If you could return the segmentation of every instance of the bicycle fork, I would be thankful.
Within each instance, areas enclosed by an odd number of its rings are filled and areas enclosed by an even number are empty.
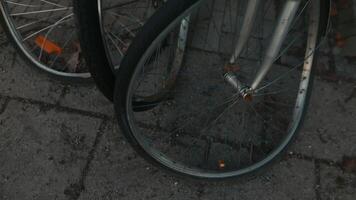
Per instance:
[[[231,83],[240,92],[243,97],[250,97],[249,93],[251,94],[255,92],[271,68],[273,64],[278,57],[284,40],[285,40],[289,30],[296,15],[301,2],[301,0],[287,0],[284,6],[273,34],[260,68],[257,73],[250,87],[244,86],[242,84],[233,74],[229,73],[225,74],[225,77],[229,83]],[[242,27],[236,46],[235,50],[230,60],[230,64],[235,64],[248,40],[252,31],[254,23],[254,19],[256,18],[258,7],[262,0],[250,0],[248,2],[246,14],[243,21]]]

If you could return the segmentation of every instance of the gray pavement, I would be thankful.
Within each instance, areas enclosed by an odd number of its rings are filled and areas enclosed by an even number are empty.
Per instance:
[[[227,183],[213,184],[181,179],[170,175],[150,165],[137,155],[125,141],[117,125],[112,106],[97,90],[92,84],[69,86],[54,80],[25,63],[8,43],[1,43],[0,64],[0,200],[50,199],[89,200],[109,199],[136,200],[172,199],[183,200],[187,199],[216,200],[220,199],[233,200],[241,199],[246,200],[264,199],[279,200],[355,200],[356,194],[356,83],[345,78],[331,81],[322,77],[316,80],[309,110],[304,126],[297,139],[284,158],[266,170],[253,180],[240,180]]]
[[[355,49],[356,41],[356,0],[344,0],[342,1],[334,1],[334,10],[335,16],[332,17],[332,26],[333,28],[330,34],[330,39],[324,48],[321,56],[322,58],[323,66],[320,66],[320,70],[324,72],[323,74],[327,76],[330,79],[334,79],[341,76],[354,79],[356,78],[356,71],[354,66],[356,65],[356,47]]]

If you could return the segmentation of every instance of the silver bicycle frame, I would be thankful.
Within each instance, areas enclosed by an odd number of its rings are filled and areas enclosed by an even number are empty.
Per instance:
[[[242,52],[243,48],[247,42],[252,30],[254,23],[254,19],[255,19],[258,7],[261,1],[262,0],[250,0],[248,3],[246,14],[244,17],[242,29],[236,45],[235,51],[233,55],[230,60],[230,64],[233,64]]]
[[[271,42],[268,47],[260,68],[256,75],[256,76],[251,85],[250,90],[255,91],[263,80],[272,66],[274,62],[278,56],[283,43],[286,37],[299,8],[301,0],[286,0],[282,13],[279,17],[277,25],[272,36]],[[230,60],[230,63],[235,63],[241,52],[243,48],[246,44],[252,30],[254,22],[253,20],[257,13],[257,9],[259,5],[261,0],[250,0],[248,3],[246,15],[245,14],[244,19],[236,48]]]

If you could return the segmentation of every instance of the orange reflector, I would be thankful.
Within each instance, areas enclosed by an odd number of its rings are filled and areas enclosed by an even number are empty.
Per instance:
[[[58,45],[51,41],[45,38],[45,37],[41,35],[37,37],[35,41],[36,45],[44,51],[49,54],[53,54],[60,55],[62,52],[62,48]]]

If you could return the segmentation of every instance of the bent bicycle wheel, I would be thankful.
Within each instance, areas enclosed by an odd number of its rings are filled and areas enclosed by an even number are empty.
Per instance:
[[[114,71],[120,64],[121,60],[132,40],[135,36],[138,30],[142,27],[144,23],[163,2],[163,0],[139,0],[135,1],[111,0],[78,0],[74,2],[74,11],[79,29],[79,34],[85,59],[86,60],[90,71],[99,89],[109,100],[113,100],[113,94],[115,78]]]
[[[118,120],[123,133],[133,148],[143,157],[152,163],[175,174],[201,179],[218,180],[241,177],[262,169],[284,152],[298,132],[304,117],[312,87],[314,56],[319,47],[320,38],[325,24],[324,17],[328,16],[328,2],[319,0],[254,1],[170,0],[145,24],[131,45],[118,70],[115,91],[115,108]],[[134,102],[137,97],[145,99],[155,95],[159,91],[165,91],[154,108],[141,112],[136,112]],[[163,48],[166,38],[180,28],[182,19],[190,21],[188,38],[176,37]],[[174,88],[170,83],[168,73],[176,62],[183,64],[174,75]],[[188,41],[183,57],[176,48],[178,40]]]
[[[0,2],[1,17],[0,21],[9,39],[26,61],[35,67],[62,80],[84,80],[91,78],[84,61],[81,55],[81,49],[76,34],[76,30],[73,18],[73,9],[71,0],[50,0],[46,1],[38,0],[16,0],[12,1],[2,0]]]

